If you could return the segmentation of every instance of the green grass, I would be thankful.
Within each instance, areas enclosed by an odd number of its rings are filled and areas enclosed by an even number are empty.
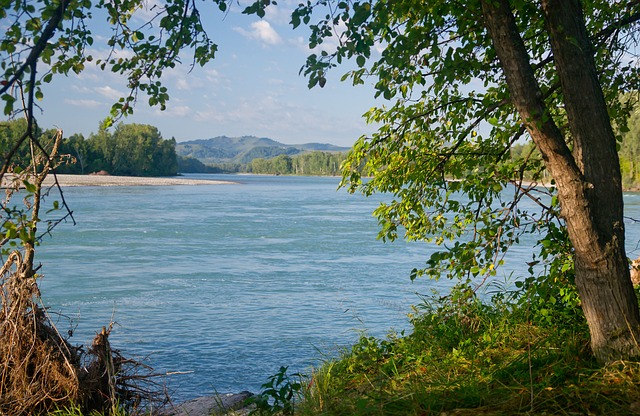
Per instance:
[[[382,340],[364,336],[338,359],[329,361],[314,371],[304,391],[304,399],[296,410],[298,415],[409,415],[474,414],[491,415],[532,414],[538,415],[640,414],[640,362],[617,362],[605,367],[599,366],[590,354],[588,330],[578,308],[559,302],[554,298],[501,302],[500,298],[490,305],[479,302],[475,296],[451,296],[426,304],[412,319],[414,330],[410,335],[394,334]]]
[[[106,413],[103,413],[95,411],[88,413],[83,413],[80,407],[74,406],[67,408],[59,409],[55,411],[48,414],[47,416],[106,416]],[[127,413],[121,409],[117,409],[116,411],[109,414],[111,416],[127,416]]]

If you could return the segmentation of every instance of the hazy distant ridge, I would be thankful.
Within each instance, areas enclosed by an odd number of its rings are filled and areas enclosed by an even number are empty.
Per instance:
[[[236,137],[219,136],[212,138],[180,142],[176,144],[177,155],[195,158],[206,164],[217,163],[248,163],[255,158],[272,158],[282,154],[293,155],[312,151],[335,152],[345,152],[350,148],[320,143],[311,143],[295,145],[287,145],[265,137],[246,136]]]

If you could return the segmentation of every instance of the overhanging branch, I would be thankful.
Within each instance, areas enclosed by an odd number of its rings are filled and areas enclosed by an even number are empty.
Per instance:
[[[7,84],[2,86],[0,89],[0,94],[4,94],[17,80],[21,79],[24,72],[38,61],[48,42],[57,30],[59,25],[64,18],[64,14],[69,4],[70,0],[61,0],[60,4],[42,32],[40,37],[31,50],[26,60],[16,71],[12,77],[8,80]],[[33,89],[34,85],[30,87]]]

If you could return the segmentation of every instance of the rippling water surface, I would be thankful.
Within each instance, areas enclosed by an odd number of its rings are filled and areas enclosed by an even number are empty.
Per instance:
[[[361,331],[382,337],[391,329],[401,330],[409,327],[407,317],[411,305],[420,302],[416,293],[429,293],[432,288],[441,289],[446,282],[418,281],[410,283],[410,269],[423,265],[431,250],[426,244],[386,243],[376,240],[377,224],[371,213],[379,202],[337,190],[337,178],[230,176],[205,176],[209,178],[237,181],[230,185],[149,187],[65,188],[65,196],[74,213],[78,225],[62,224],[46,239],[38,254],[44,276],[42,287],[44,300],[53,312],[73,317],[74,342],[87,344],[98,329],[112,320],[116,322],[111,342],[126,355],[145,357],[160,372],[186,372],[168,379],[169,387],[177,401],[215,392],[258,391],[261,384],[282,365],[289,365],[292,371],[302,371],[355,340]],[[526,245],[513,251],[511,265],[530,260],[531,248]],[[627,216],[640,211],[640,196],[629,194]],[[630,250],[637,246],[637,226],[630,220]],[[67,330],[66,320],[60,320],[60,330]]]

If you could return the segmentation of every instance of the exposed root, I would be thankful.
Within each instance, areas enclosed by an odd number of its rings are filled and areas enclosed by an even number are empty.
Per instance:
[[[119,350],[112,349],[108,338],[113,325],[108,328],[104,327],[96,336],[88,353],[89,362],[83,369],[80,381],[86,395],[84,399],[85,407],[91,409],[97,409],[106,413],[115,411],[118,406],[125,408],[130,414],[134,414],[160,408],[170,401],[163,384],[157,381],[161,375],[152,373],[152,368],[139,361],[122,356]]]
[[[34,261],[35,248],[38,244],[37,229],[41,221],[39,215],[42,199],[42,185],[45,178],[64,158],[58,157],[58,147],[62,139],[62,131],[58,131],[50,140],[50,152],[46,151],[42,144],[28,131],[23,138],[30,138],[31,161],[25,168],[12,168],[7,160],[0,169],[0,182],[5,188],[5,201],[0,204],[0,221],[5,235],[0,240],[0,247],[7,258],[0,270],[0,415],[18,416],[43,414],[55,409],[74,406],[88,412],[94,410],[109,414],[122,407],[133,414],[142,409],[159,407],[167,401],[165,391],[150,368],[134,360],[126,359],[116,350],[112,349],[108,339],[112,325],[97,334],[90,349],[86,352],[80,347],[74,347],[57,330],[41,301]],[[23,186],[27,191],[23,201],[25,211],[9,207],[9,200]],[[3,247],[8,246],[23,248],[10,251]],[[58,185],[63,206],[66,206],[61,190]],[[72,214],[67,206],[67,214],[63,219]],[[44,233],[51,232],[51,224]],[[9,171],[13,175],[4,177]]]
[[[13,251],[0,271],[2,304],[0,311],[0,387],[0,414],[25,415],[54,408],[58,403],[78,401],[79,387],[77,372],[80,361],[79,351],[72,347],[59,335],[35,300],[39,294],[35,273],[25,274],[31,267],[25,267],[19,252]]]
[[[24,275],[25,268],[20,252],[12,252],[0,271],[2,304],[0,312],[0,414],[17,416],[39,414],[59,408],[75,405],[87,410],[96,410],[109,414],[121,407],[132,413],[145,409],[162,407],[168,400],[163,385],[157,381],[157,375],[152,374],[151,368],[137,361],[123,357],[118,350],[112,349],[108,338],[111,330],[111,325],[97,334],[88,352],[73,346],[58,332],[45,311],[37,302],[39,295],[35,274]]]

